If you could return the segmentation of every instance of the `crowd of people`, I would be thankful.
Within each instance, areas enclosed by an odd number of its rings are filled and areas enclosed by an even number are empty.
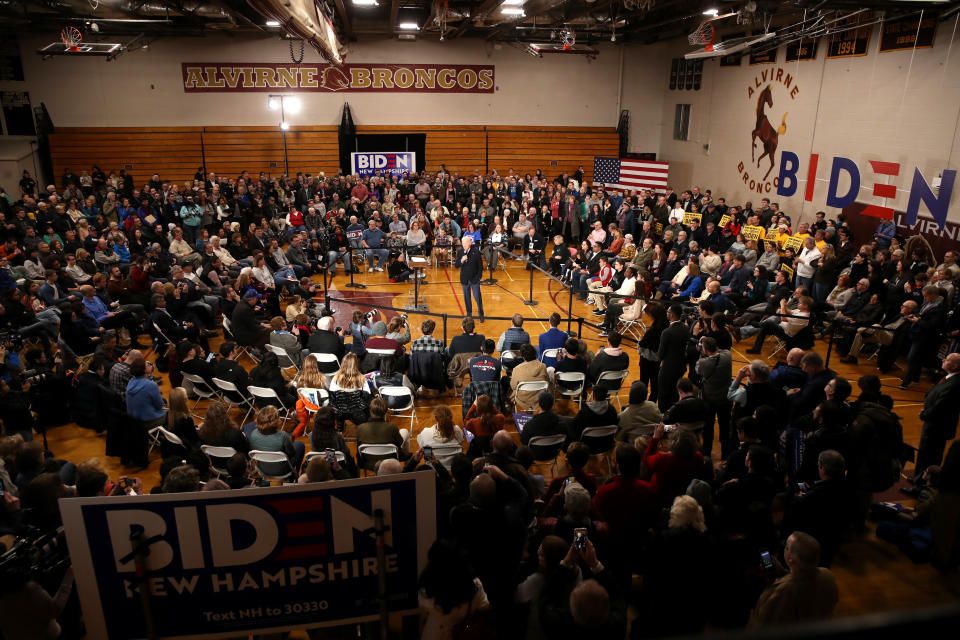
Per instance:
[[[154,437],[163,459],[155,492],[242,489],[281,479],[303,483],[410,472],[432,473],[437,480],[437,539],[420,582],[425,638],[456,638],[466,620],[508,638],[625,637],[628,605],[641,613],[629,628],[632,637],[688,634],[710,627],[768,626],[830,617],[839,594],[829,566],[846,539],[883,511],[872,498],[898,481],[908,456],[899,419],[872,368],[853,383],[830,369],[813,345],[828,336],[847,363],[873,357],[883,373],[906,361],[901,387],[908,390],[926,371],[936,383],[924,400],[923,427],[913,478],[923,506],[907,520],[898,512],[882,534],[917,558],[951,565],[956,531],[935,526],[943,494],[959,493],[956,432],[960,367],[956,252],[947,252],[940,263],[884,220],[871,238],[855,238],[843,219],[794,223],[773,201],[732,205],[704,190],[617,192],[586,184],[582,170],[561,176],[432,172],[400,176],[222,177],[201,171],[181,185],[154,175],[142,185],[124,171],[107,174],[96,167],[43,188],[25,171],[17,198],[0,190],[0,332],[2,339],[0,478],[4,488],[0,533],[59,526],[58,497],[142,493],[142,478],[110,478],[100,459],[68,460],[45,449],[44,429],[72,421],[107,433],[106,451],[128,465],[146,466]],[[338,272],[386,271],[392,282],[415,277],[405,261],[416,253],[461,269],[468,314],[449,344],[435,336],[436,323],[360,309],[340,328],[319,294]],[[587,336],[567,334],[555,312],[545,333],[530,335],[519,313],[500,336],[483,335],[469,297],[481,274],[519,247],[522,258],[562,279],[591,310],[603,345],[592,353]],[[462,412],[437,404],[429,427],[414,433],[411,411],[430,394],[461,394]],[[757,355],[771,335],[783,357],[772,366],[758,358],[735,370],[730,349],[751,338]],[[589,472],[594,454],[608,452],[608,474]],[[256,451],[286,453],[286,462],[257,462]],[[546,477],[537,473],[544,461],[562,469]],[[347,422],[355,425],[355,447],[345,439]],[[633,574],[644,577],[639,594],[630,588]],[[117,420],[137,426],[118,436]]]

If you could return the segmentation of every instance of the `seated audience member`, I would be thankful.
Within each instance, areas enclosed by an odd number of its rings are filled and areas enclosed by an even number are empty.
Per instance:
[[[512,326],[502,333],[497,342],[497,351],[500,352],[507,350],[514,350],[518,349],[525,344],[530,344],[530,335],[522,328],[524,320],[520,314],[514,314],[512,318]]]
[[[143,423],[147,429],[164,424],[166,414],[166,407],[157,384],[146,376],[146,361],[141,357],[130,363],[130,370],[132,377],[127,384],[125,397],[127,413]]]
[[[691,433],[680,430],[672,432],[669,451],[660,451],[660,444],[664,436],[664,424],[657,427],[645,453],[644,464],[657,488],[663,504],[671,504],[674,498],[684,493],[691,480],[695,478],[709,479],[709,469],[705,467],[703,457],[699,449],[696,437]]]
[[[453,337],[447,350],[448,357],[452,359],[457,353],[477,353],[481,351],[481,347],[485,339],[484,335],[475,333],[475,323],[474,319],[470,317],[466,317],[461,322],[463,333]]]
[[[294,471],[300,468],[305,452],[305,444],[298,441],[292,441],[288,433],[280,429],[281,421],[277,407],[267,406],[259,411],[256,416],[256,427],[248,434],[251,450],[274,452],[282,452],[286,454]],[[260,468],[265,474],[280,476],[289,471],[290,467],[281,463],[261,463]]]
[[[629,369],[629,356],[620,347],[622,337],[617,332],[612,332],[607,337],[607,346],[596,354],[587,371],[587,382],[592,385],[596,385],[600,375],[605,372],[623,371]],[[614,391],[622,384],[624,380],[608,380],[599,385],[608,391]]]
[[[454,424],[453,415],[448,406],[440,405],[435,408],[433,414],[436,421],[434,425],[423,430],[417,437],[417,442],[420,449],[427,447],[433,448],[454,445],[461,448],[465,439],[462,428]],[[435,452],[434,454],[441,464],[448,468],[454,457],[463,452],[459,450],[453,453],[445,453],[442,457]]]
[[[523,361],[513,369],[510,379],[510,387],[512,391],[512,399],[517,405],[519,410],[535,407],[540,390],[529,390],[517,391],[518,385],[525,382],[549,382],[546,365],[536,360],[536,350],[531,344],[524,344],[520,349],[520,354]]]
[[[335,355],[339,362],[343,361],[346,351],[342,336],[334,331],[334,317],[326,316],[319,319],[316,324],[317,328],[309,337],[307,349],[310,353],[323,353]],[[320,362],[319,366],[322,373],[334,373],[338,367],[336,362]]]
[[[397,448],[400,458],[404,460],[410,456],[409,445],[410,432],[406,429],[400,429],[394,424],[386,419],[388,411],[387,403],[383,397],[377,396],[371,400],[369,408],[370,420],[357,426],[356,439],[357,446],[369,444],[394,444]],[[358,463],[360,467],[372,469],[372,465],[368,466],[363,459],[358,448]]]
[[[294,407],[297,397],[296,391],[285,379],[281,369],[278,356],[272,352],[265,352],[259,364],[249,372],[250,385],[274,390],[280,400],[271,399],[263,401],[257,398],[258,406],[264,403],[271,404],[278,406],[282,403],[284,407],[290,408]]]
[[[501,376],[502,368],[501,362],[492,355],[495,349],[495,343],[490,338],[483,341],[481,354],[470,359],[469,366],[471,381],[475,382],[482,381],[491,381],[500,380]]]
[[[778,315],[770,317],[761,324],[760,331],[757,336],[754,346],[745,353],[760,354],[767,335],[775,335],[785,340],[794,337],[809,324],[810,314],[814,304],[813,299],[807,296],[803,296],[799,299],[796,310],[791,310],[788,306],[787,299],[781,300]]]
[[[749,627],[771,627],[809,622],[830,618],[838,601],[838,591],[836,579],[830,570],[819,566],[821,546],[814,537],[801,531],[796,531],[788,537],[784,551],[784,559],[789,570],[788,574],[778,579],[763,591],[751,616]]]
[[[535,415],[527,421],[520,433],[520,441],[525,445],[529,445],[531,438],[541,436],[566,435],[567,429],[563,418],[553,411],[554,403],[554,395],[548,392],[541,392],[538,397]],[[531,450],[535,456],[545,455],[546,451],[536,446],[530,446]]]
[[[221,344],[220,349],[221,358],[214,361],[214,373],[216,378],[230,382],[234,384],[242,395],[247,396],[247,388],[250,384],[249,376],[246,371],[236,360],[238,352],[237,349],[237,344],[231,341],[226,341]]]
[[[567,468],[565,473],[555,476],[548,487],[544,499],[547,503],[560,492],[569,479],[584,486],[592,496],[596,493],[599,483],[598,478],[593,474],[586,471],[585,467],[589,462],[591,454],[589,449],[584,443],[574,442],[567,448],[565,459]]]
[[[582,373],[586,376],[588,369],[588,363],[581,355],[581,342],[575,338],[568,338],[564,345],[564,349],[554,368],[554,375],[561,373]],[[577,388],[575,383],[560,385],[570,388]],[[585,389],[588,385],[585,379],[584,385]]]
[[[662,420],[662,415],[655,402],[648,400],[648,392],[647,385],[642,381],[637,380],[630,386],[628,405],[620,414],[618,421],[619,428],[616,439],[622,442],[631,442],[638,436],[652,436],[657,426]]]
[[[550,329],[539,336],[537,348],[539,357],[547,367],[555,366],[557,358],[543,358],[544,351],[551,349],[562,349],[568,338],[567,333],[559,329],[561,318],[560,314],[555,312],[549,317],[549,323]]]
[[[336,455],[337,451],[342,454],[343,462],[338,464],[347,472],[350,477],[357,477],[359,472],[341,431],[337,427],[336,413],[330,405],[319,408],[314,417],[314,425],[310,435],[310,445],[312,451],[333,452],[336,458],[341,457]]]
[[[269,343],[271,346],[282,348],[290,360],[284,360],[283,364],[289,366],[290,362],[294,363],[298,368],[302,362],[302,350],[300,346],[299,338],[287,330],[287,324],[283,317],[275,316],[270,321],[271,329]]]
[[[717,484],[721,485],[730,480],[743,478],[747,474],[746,463],[746,454],[752,446],[761,444],[760,436],[762,429],[760,422],[752,416],[748,416],[739,419],[736,423],[736,433],[738,441],[738,447],[731,451],[717,472]]]
[[[672,635],[695,635],[702,631],[707,612],[704,607],[690,607],[688,602],[705,602],[717,594],[711,587],[714,567],[716,563],[702,508],[692,496],[678,495],[665,501],[669,507],[668,527],[658,532],[650,542],[650,549],[656,549],[656,553],[648,553],[643,556],[642,571],[644,578],[640,596],[646,610],[658,613],[644,621],[643,634],[653,637]],[[704,579],[691,581],[689,575],[701,575]],[[695,449],[696,445],[691,438],[691,448]]]
[[[584,429],[591,427],[608,426],[614,426],[618,424],[618,416],[616,410],[609,402],[607,391],[602,387],[594,387],[592,394],[593,400],[584,403],[568,428],[568,443],[572,443],[580,440]]]
[[[474,438],[470,446],[470,456],[474,458],[489,450],[489,443],[494,434],[503,428],[505,418],[496,408],[490,396],[484,394],[477,397],[464,417],[464,428],[473,434]]]
[[[419,606],[423,616],[421,638],[429,640],[446,640],[452,637],[452,630],[475,612],[482,612],[489,609],[490,605],[482,583],[474,571],[465,546],[443,539],[438,539],[431,545],[427,564],[420,576]],[[479,488],[475,491],[477,501],[485,504],[486,497],[481,498]],[[496,484],[494,480],[492,492],[496,494]]]
[[[802,387],[806,382],[806,374],[800,366],[801,361],[805,353],[804,349],[794,348],[788,351],[785,361],[778,362],[770,371],[770,375],[769,379],[772,384],[785,391],[791,389]]]
[[[822,561],[825,566],[829,565],[849,521],[848,516],[850,504],[850,497],[845,479],[845,460],[837,451],[827,450],[820,453],[818,457],[818,471],[820,480],[808,486],[800,486],[797,494],[792,496],[785,512],[781,530],[785,532],[802,531],[811,534],[820,544],[823,555]]]
[[[649,529],[655,525],[660,512],[660,506],[657,490],[653,483],[639,479],[643,454],[630,444],[619,443],[615,452],[615,460],[618,473],[605,485],[597,489],[593,504],[596,513],[607,524],[611,545],[620,553],[628,554],[629,566],[633,568],[635,562],[640,557],[638,541],[645,539]]]
[[[707,404],[700,398],[696,396],[694,387],[689,378],[684,377],[677,382],[676,387],[680,399],[670,407],[663,415],[663,420],[665,424],[675,425],[678,429],[690,432],[699,437],[709,410]]]

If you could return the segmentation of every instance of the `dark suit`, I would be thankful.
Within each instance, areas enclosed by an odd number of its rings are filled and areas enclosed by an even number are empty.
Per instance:
[[[905,385],[919,380],[922,368],[936,351],[936,347],[942,337],[942,329],[946,319],[944,298],[938,298],[934,303],[923,302],[917,313],[919,320],[912,323],[908,330],[910,345],[907,370],[902,380]]]
[[[466,316],[472,316],[472,307],[471,292],[477,303],[479,316],[484,317],[482,297],[479,284],[483,267],[481,255],[477,247],[472,245],[466,256],[466,261],[461,261],[465,254],[462,248],[456,253],[455,266],[460,269],[460,282],[462,286],[466,312]]]
[[[268,340],[268,330],[261,326],[253,308],[246,299],[237,303],[231,318],[231,332],[239,345],[244,346],[253,346],[262,347]]]
[[[678,398],[676,383],[683,375],[687,367],[686,357],[686,348],[691,336],[689,329],[681,320],[670,324],[661,335],[658,353],[661,365],[658,380],[658,406],[663,413],[674,404]]]
[[[927,466],[938,465],[942,463],[947,440],[955,438],[960,414],[960,374],[953,374],[952,376],[941,381],[929,390],[924,399],[924,407],[919,416],[923,422],[920,442],[916,463],[915,477],[919,477]]]
[[[318,330],[311,335],[308,342],[307,347],[310,353],[330,353],[335,355],[342,362],[346,351],[342,340],[335,332],[324,330]],[[321,372],[326,373],[331,373],[336,370],[336,365],[331,363],[332,371],[324,371],[323,363],[321,363]]]
[[[249,396],[247,388],[250,384],[248,375],[245,369],[234,360],[224,358],[217,360],[214,364],[214,377],[226,381],[233,383],[244,396]]]

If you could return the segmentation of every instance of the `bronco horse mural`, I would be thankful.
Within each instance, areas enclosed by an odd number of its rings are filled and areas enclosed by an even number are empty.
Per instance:
[[[764,112],[765,107],[773,107],[771,84],[767,86],[759,95],[756,110],[756,126],[752,132],[751,149],[751,160],[754,161],[756,138],[760,138],[764,151],[755,161],[759,169],[760,162],[766,155],[769,159],[770,167],[764,177],[765,181],[773,169],[775,161],[774,157],[778,144],[778,137],[786,132],[785,120],[788,113],[784,113],[780,127],[774,130]]]

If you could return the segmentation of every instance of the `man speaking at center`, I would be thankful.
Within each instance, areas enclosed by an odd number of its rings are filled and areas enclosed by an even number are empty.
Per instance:
[[[466,313],[468,317],[472,317],[472,308],[471,291],[478,304],[479,322],[484,322],[484,315],[480,284],[483,266],[479,250],[472,246],[473,241],[471,237],[465,236],[461,239],[462,249],[457,252],[456,264],[460,271],[460,280],[463,290],[463,296],[465,301]]]

